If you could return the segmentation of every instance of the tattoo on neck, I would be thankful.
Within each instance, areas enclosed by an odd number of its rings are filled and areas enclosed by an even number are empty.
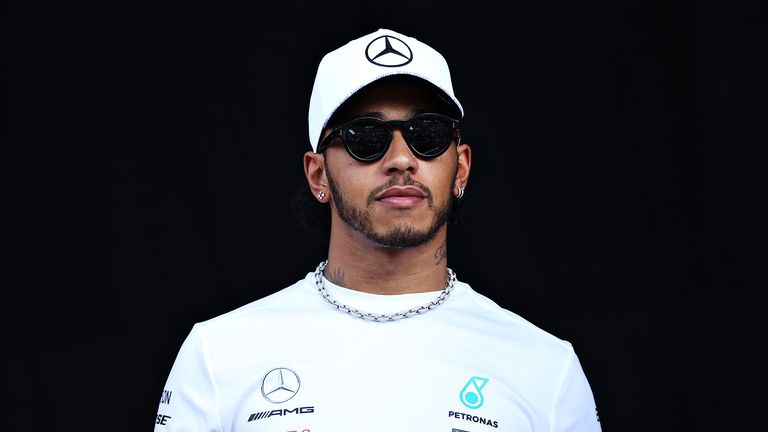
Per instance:
[[[447,258],[447,242],[445,239],[442,244],[437,248],[434,255],[435,259],[435,265],[441,264],[439,263]]]
[[[330,269],[326,270],[326,278],[331,282],[335,284],[340,286],[344,286],[345,275],[343,269],[336,267],[338,268]]]

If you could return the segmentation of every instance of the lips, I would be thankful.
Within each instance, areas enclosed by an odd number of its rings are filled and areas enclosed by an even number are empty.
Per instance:
[[[389,206],[397,208],[409,208],[417,205],[423,201],[427,196],[421,189],[411,186],[407,186],[405,187],[391,187],[385,190],[376,196],[377,201]]]
[[[408,186],[410,187],[392,187],[387,189],[378,195],[376,198],[380,200],[382,199],[396,197],[408,197],[425,198],[426,194],[418,188]]]

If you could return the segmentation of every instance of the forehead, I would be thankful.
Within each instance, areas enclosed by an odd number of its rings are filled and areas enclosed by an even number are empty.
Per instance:
[[[333,127],[355,117],[374,112],[384,113],[394,111],[426,111],[447,114],[450,110],[446,103],[439,97],[437,91],[429,84],[420,80],[407,77],[395,77],[375,82],[367,86],[348,99],[334,114],[329,122],[329,126]]]

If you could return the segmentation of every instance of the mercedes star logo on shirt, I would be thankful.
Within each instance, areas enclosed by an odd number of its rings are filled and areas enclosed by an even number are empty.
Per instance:
[[[405,65],[411,62],[413,54],[409,46],[399,39],[392,36],[385,35],[377,38],[370,42],[366,49],[366,57],[370,62],[379,66],[390,67],[397,67]]]
[[[299,389],[300,385],[300,381],[298,376],[293,370],[286,368],[280,367],[271,370],[264,376],[261,387],[262,393],[265,399],[273,403],[280,403],[288,401],[295,396]]]

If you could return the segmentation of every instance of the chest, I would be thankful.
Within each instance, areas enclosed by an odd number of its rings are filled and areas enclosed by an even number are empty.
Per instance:
[[[356,323],[349,323],[353,327],[327,334],[317,329],[258,340],[237,359],[232,359],[217,372],[216,380],[221,383],[222,424],[232,431],[308,432],[385,431],[406,431],[410,430],[450,432],[465,431],[533,431],[542,426],[545,414],[537,401],[528,397],[524,378],[526,365],[502,353],[494,340],[483,337],[471,337],[460,332],[406,331],[379,326],[355,328]]]

